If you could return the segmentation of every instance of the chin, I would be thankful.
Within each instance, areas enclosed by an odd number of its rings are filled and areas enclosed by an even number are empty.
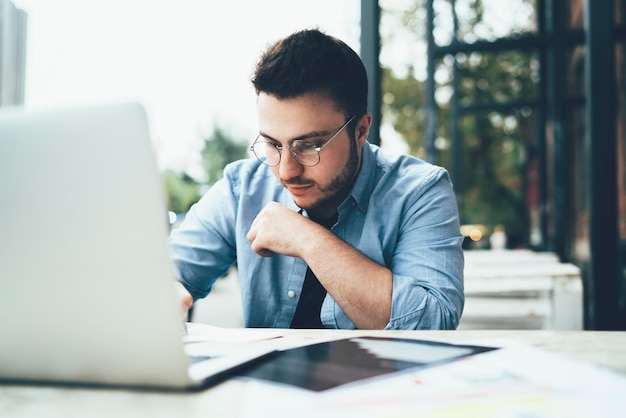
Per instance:
[[[299,207],[308,211],[316,208],[322,205],[328,200],[323,197],[315,196],[292,196],[295,204]]]
[[[319,206],[316,202],[312,202],[309,200],[304,199],[294,198],[294,203],[300,208],[309,211]]]
[[[332,197],[323,197],[316,200],[304,199],[300,199],[294,198],[294,202],[298,207],[307,211],[309,215],[314,214],[321,214],[325,213],[334,205]]]

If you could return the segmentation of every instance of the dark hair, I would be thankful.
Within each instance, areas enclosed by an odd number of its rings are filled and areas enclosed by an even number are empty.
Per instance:
[[[251,80],[257,93],[266,93],[281,99],[293,98],[309,93],[315,93],[323,95],[334,101],[338,109],[344,112],[346,117],[364,115],[367,110],[368,81],[364,65],[357,53],[342,41],[323,33],[315,28],[297,32],[269,46],[258,62]]]

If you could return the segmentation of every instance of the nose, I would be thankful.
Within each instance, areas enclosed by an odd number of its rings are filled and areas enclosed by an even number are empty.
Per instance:
[[[298,176],[302,174],[304,168],[301,164],[297,162],[288,150],[284,149],[282,153],[280,162],[278,167],[279,177],[282,179],[287,180]]]

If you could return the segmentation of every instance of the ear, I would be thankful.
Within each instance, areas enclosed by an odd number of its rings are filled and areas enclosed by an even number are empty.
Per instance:
[[[369,111],[361,117],[357,123],[356,130],[355,134],[357,143],[359,147],[362,147],[367,139],[371,125],[372,121],[372,115]]]

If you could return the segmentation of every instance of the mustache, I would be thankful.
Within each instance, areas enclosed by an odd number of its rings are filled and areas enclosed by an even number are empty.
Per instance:
[[[281,183],[284,185],[306,186],[315,184],[315,182],[311,180],[306,179],[299,177],[295,177],[290,179],[284,180],[281,179]]]

